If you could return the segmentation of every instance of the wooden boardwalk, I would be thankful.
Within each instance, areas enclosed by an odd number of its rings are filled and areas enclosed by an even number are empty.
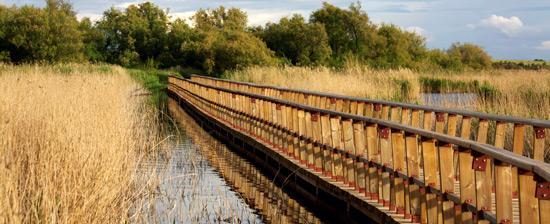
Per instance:
[[[332,197],[344,202],[348,211],[358,211],[379,223],[393,222],[452,223],[459,222],[468,223],[479,222],[502,223],[547,223],[550,219],[546,211],[550,211],[550,167],[545,163],[521,156],[497,147],[449,135],[441,132],[443,122],[438,126],[439,117],[434,124],[437,131],[425,130],[391,121],[305,105],[282,99],[219,87],[171,77],[169,89],[172,95],[197,111],[205,122],[210,122],[223,128],[225,133],[259,153],[268,156],[279,165],[295,171],[295,177],[302,179],[296,185],[312,186],[318,200],[325,200],[318,191],[326,192]],[[408,119],[413,123],[418,122],[419,114],[413,110],[400,120]],[[488,137],[487,129],[478,128],[476,132],[478,140]],[[471,127],[469,123],[462,120],[462,130]],[[445,124],[456,122],[449,116]],[[485,127],[482,121],[477,127]],[[547,124],[538,121],[539,126]],[[447,125],[445,131],[453,126]],[[540,147],[540,141],[534,147]]]

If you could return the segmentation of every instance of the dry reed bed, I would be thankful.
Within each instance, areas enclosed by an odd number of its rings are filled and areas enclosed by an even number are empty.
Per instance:
[[[102,67],[92,68],[88,65],[38,66],[33,65],[15,66],[0,64],[0,223],[121,223],[131,220],[132,206],[149,190],[141,184],[137,184],[135,176],[137,162],[154,149],[158,138],[156,127],[157,123],[153,112],[143,104],[143,97],[136,96],[142,88],[128,76],[121,67]]]
[[[473,107],[476,111],[542,119],[550,119],[550,70],[538,71],[498,70],[488,71],[456,73],[434,72],[418,73],[407,69],[395,70],[375,70],[359,65],[350,65],[343,69],[337,70],[322,67],[318,68],[296,67],[253,67],[234,72],[227,75],[230,79],[291,88],[313,90],[374,99],[395,100],[422,104],[421,94],[424,88],[420,81],[421,77],[426,78],[444,79],[454,81],[471,82],[476,80],[480,83],[487,83],[498,91],[497,97],[479,100]],[[459,108],[465,105],[459,105],[448,103],[444,107]],[[403,81],[408,82],[407,90],[403,97]],[[442,92],[452,92],[452,90],[442,89]]]

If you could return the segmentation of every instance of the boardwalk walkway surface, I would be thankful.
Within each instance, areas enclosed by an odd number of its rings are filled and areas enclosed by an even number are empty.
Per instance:
[[[244,84],[228,88],[228,84],[205,83],[170,77],[169,91],[176,97],[203,114],[205,118],[232,130],[232,134],[253,145],[260,145],[271,153],[276,154],[279,162],[295,166],[301,176],[318,190],[323,190],[379,222],[411,222],[434,223],[476,222],[507,223],[515,222],[530,223],[550,223],[550,183],[550,166],[544,163],[503,149],[507,140],[503,122],[512,123],[514,136],[511,145],[528,145],[525,140],[516,137],[526,135],[519,126],[530,125],[535,133],[531,148],[536,156],[546,149],[545,132],[550,126],[547,121],[513,119],[477,114],[479,119],[475,133],[478,141],[489,138],[489,121],[496,121],[496,133],[492,139],[493,146],[470,140],[471,119],[463,113],[460,129],[466,138],[455,137],[458,113],[450,113],[435,109],[427,113],[425,109],[392,105],[374,104],[370,106],[364,101],[337,100],[329,97],[322,103],[323,96],[315,95],[304,98],[315,99],[304,103],[281,92],[257,94],[257,90]],[[420,124],[420,109],[422,109],[423,121],[427,130],[420,129],[416,124]],[[436,111],[435,132],[431,130],[432,111]]]

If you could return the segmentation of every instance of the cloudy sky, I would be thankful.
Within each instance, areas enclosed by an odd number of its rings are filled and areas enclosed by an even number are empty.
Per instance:
[[[430,0],[426,1],[416,0],[364,0],[360,3],[375,23],[393,23],[407,29],[423,35],[427,40],[428,46],[432,48],[447,48],[452,42],[469,42],[481,45],[494,57],[498,59],[529,59],[542,58],[550,61],[550,1],[546,0]],[[172,17],[188,17],[199,8],[212,8],[221,5],[228,7],[239,7],[248,13],[250,25],[260,25],[296,13],[302,14],[307,18],[312,11],[321,7],[323,1],[308,0],[153,0],[152,2],[169,11]],[[138,0],[71,0],[80,18],[86,16],[95,19],[100,18],[103,11],[111,7],[122,8],[142,2]],[[0,4],[15,5],[31,4],[39,6],[44,6],[43,0],[0,0]],[[347,7],[351,3],[357,1],[341,0],[328,0],[329,3],[342,7]]]

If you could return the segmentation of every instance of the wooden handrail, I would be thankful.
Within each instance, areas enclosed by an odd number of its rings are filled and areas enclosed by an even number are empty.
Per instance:
[[[229,80],[197,75],[191,75],[192,80],[206,84],[280,98],[313,106],[328,108],[330,104],[321,101],[341,101],[342,106],[334,109],[343,112],[362,113],[357,111],[357,105],[361,104],[365,111],[362,115],[394,121],[409,125],[414,125],[409,118],[415,113],[422,113],[423,123],[415,126],[426,129],[474,140],[484,143],[489,143],[498,147],[507,149],[521,155],[531,153],[530,157],[544,162],[546,150],[550,142],[546,134],[550,128],[550,121],[507,116],[431,106],[411,104],[346,96],[312,91],[291,89]],[[532,133],[533,138],[525,138],[526,133]],[[475,124],[477,128],[472,128],[471,124]],[[463,133],[457,133],[460,128]],[[314,100],[307,99],[314,96]],[[460,120],[458,115],[462,116]],[[512,127],[508,127],[510,123]]]
[[[393,211],[404,214],[414,221],[427,220],[431,223],[437,223],[437,219],[454,220],[458,217],[463,221],[480,219],[496,223],[511,221],[513,217],[512,206],[514,188],[512,181],[514,176],[518,180],[520,220],[525,223],[542,223],[550,221],[544,212],[550,209],[548,190],[550,183],[550,165],[509,152],[490,145],[390,121],[313,107],[272,97],[214,86],[174,77],[169,77],[169,90],[194,105],[240,130],[270,144],[281,152],[292,156],[312,169],[350,185],[370,199],[376,199]],[[453,153],[458,153],[458,171],[454,171]],[[497,183],[494,202],[491,196],[493,182]],[[494,162],[495,172],[491,171],[490,160]],[[518,177],[511,175],[514,169],[518,170]],[[418,114],[412,114],[412,120],[418,119]],[[493,201],[496,205],[495,212],[491,208]]]

